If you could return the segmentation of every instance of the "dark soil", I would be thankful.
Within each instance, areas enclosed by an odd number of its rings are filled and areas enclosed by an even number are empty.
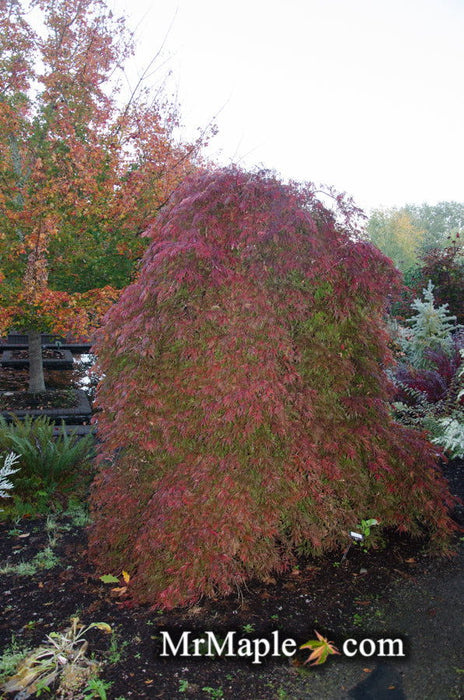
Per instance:
[[[58,527],[47,534],[45,519],[0,524],[0,566],[10,562],[30,561],[49,544],[50,536],[58,535],[53,548],[60,562],[52,569],[39,568],[34,575],[0,574],[0,600],[5,603],[0,625],[0,650],[8,647],[14,634],[17,644],[31,648],[41,644],[46,633],[63,631],[68,625],[70,617],[77,614],[84,624],[99,621],[109,623],[114,631],[112,636],[97,630],[88,631],[89,651],[103,664],[100,677],[111,684],[107,699],[190,698],[226,698],[232,700],[339,700],[344,697],[400,700],[405,697],[401,688],[401,671],[378,665],[378,659],[361,659],[361,667],[343,656],[332,657],[320,668],[303,666],[308,654],[300,651],[291,659],[279,657],[254,666],[249,660],[228,658],[172,659],[161,658],[160,630],[168,630],[173,638],[185,630],[201,633],[210,629],[223,638],[229,630],[236,630],[239,637],[269,637],[272,631],[279,630],[284,638],[293,638],[300,644],[315,638],[314,629],[327,636],[340,648],[347,637],[364,638],[373,619],[378,626],[383,607],[389,603],[394,591],[406,589],[424,597],[425,581],[442,583],[449,580],[455,583],[458,557],[449,559],[435,558],[426,554],[422,543],[391,534],[385,549],[365,552],[359,546],[352,546],[344,563],[340,564],[341,552],[316,560],[303,560],[299,567],[264,583],[252,583],[238,594],[224,599],[199,601],[194,607],[167,612],[132,606],[125,593],[111,591],[124,584],[102,583],[87,559],[86,529],[73,525],[68,515],[57,519]],[[464,644],[462,633],[460,639],[449,639],[450,648],[437,650],[437,669],[450,662],[451,687],[456,689],[464,663],[449,661],[451,651]],[[464,496],[464,461],[456,461],[445,467],[454,494]],[[409,700],[460,698],[460,690],[447,691],[443,685],[443,694],[408,694]],[[427,625],[433,624],[438,604],[428,602],[419,622],[426,635]],[[368,689],[370,683],[387,683],[385,695]],[[450,616],[458,614],[451,601],[445,600]],[[416,639],[405,639],[408,648],[415,645]],[[411,616],[417,618],[416,608],[410,608]],[[52,693],[40,697],[58,697]]]
[[[79,397],[75,390],[71,389],[63,389],[61,390],[48,390],[44,392],[32,393],[25,391],[12,392],[8,391],[0,395],[0,410],[5,411],[34,410],[42,410],[52,408],[72,408],[77,406],[79,402]]]

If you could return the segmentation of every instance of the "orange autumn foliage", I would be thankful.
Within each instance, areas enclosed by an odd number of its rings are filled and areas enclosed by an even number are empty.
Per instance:
[[[40,22],[25,1],[0,0],[0,318],[0,333],[12,325],[22,329],[89,334],[120,290],[130,281],[134,265],[147,245],[140,234],[152,223],[158,211],[187,174],[198,167],[198,154],[203,142],[178,143],[174,135],[179,119],[175,108],[154,99],[146,87],[141,85],[121,108],[119,95],[120,85],[114,76],[133,53],[133,42],[123,19],[114,17],[103,0],[33,0]]]

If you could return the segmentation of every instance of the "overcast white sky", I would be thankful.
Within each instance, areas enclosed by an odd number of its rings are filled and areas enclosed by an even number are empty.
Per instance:
[[[366,210],[379,206],[400,206],[407,202],[464,201],[464,0],[110,0],[110,5],[126,15],[137,36],[137,66],[141,69],[159,48],[171,25],[163,55],[173,73],[172,87],[177,90],[184,124],[191,133],[215,117],[219,130],[209,150],[223,163],[238,162],[247,168],[257,165],[277,170],[282,177],[328,183],[349,194]]]

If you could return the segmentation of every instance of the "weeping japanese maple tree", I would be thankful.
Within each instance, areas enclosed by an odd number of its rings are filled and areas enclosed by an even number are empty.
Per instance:
[[[137,278],[108,313],[96,347],[103,379],[97,396],[101,467],[92,492],[91,556],[102,572],[131,572],[130,588],[136,600],[167,607],[190,603],[202,595],[226,594],[253,577],[263,578],[290,565],[299,553],[318,554],[347,544],[348,533],[361,519],[375,517],[383,526],[418,535],[425,527],[436,544],[445,545],[449,528],[446,487],[436,468],[434,450],[419,434],[394,423],[388,406],[389,388],[384,369],[390,359],[383,322],[386,300],[398,284],[398,275],[387,258],[356,235],[349,203],[338,196],[338,216],[325,207],[310,185],[285,184],[269,174],[245,172],[233,167],[189,178],[148,232],[152,240]]]

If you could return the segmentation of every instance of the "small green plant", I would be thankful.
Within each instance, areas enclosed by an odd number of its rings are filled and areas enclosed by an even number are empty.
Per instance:
[[[369,543],[368,541],[370,537],[372,527],[379,524],[379,521],[375,518],[368,519],[362,519],[360,523],[355,526],[355,530],[350,533],[353,542],[360,545],[363,550],[367,551],[369,547]]]
[[[59,559],[54,552],[51,546],[46,546],[41,552],[37,553],[31,561],[27,562],[21,561],[13,564],[9,563],[0,566],[0,574],[7,575],[11,574],[19,576],[32,576],[36,574],[38,570],[48,570],[53,568],[59,564]]]
[[[5,575],[9,575],[11,574],[19,576],[32,576],[36,574],[37,568],[33,562],[21,562],[21,561],[15,564],[11,564],[7,563],[0,567],[0,574]]]
[[[203,687],[202,689],[210,698],[215,699],[223,698],[224,697],[224,693],[222,687],[216,688],[210,687],[206,686],[208,687]]]
[[[116,664],[120,661],[123,656],[124,649],[129,645],[129,640],[121,640],[119,635],[113,631],[110,642],[109,648],[106,656],[108,663],[112,664]]]
[[[19,522],[26,517],[45,514],[50,511],[50,502],[49,493],[40,489],[39,489],[28,497],[23,497],[15,493],[12,494],[12,499],[13,503],[7,509],[9,517],[15,521]]]
[[[380,523],[375,517],[370,519],[363,519],[360,524],[356,525],[356,529],[350,532],[351,541],[344,551],[340,564],[345,560],[351,547],[354,543],[359,544],[364,551],[368,551],[368,545],[366,542],[371,534],[371,528]]]
[[[39,681],[37,684],[35,693],[36,697],[40,697],[45,691],[45,693],[49,693],[51,692],[51,688],[47,685],[45,681]]]
[[[63,514],[64,516],[69,517],[73,526],[78,527],[83,527],[87,526],[90,522],[90,515],[88,509],[85,504],[81,502],[71,498],[68,504],[67,510]]]
[[[361,522],[359,526],[357,526],[357,529],[360,529],[361,533],[365,539],[369,537],[371,533],[371,528],[379,523],[378,519],[373,518],[365,520],[361,520]]]
[[[18,665],[29,652],[28,648],[24,648],[16,639],[13,635],[10,645],[4,649],[0,657],[0,681],[2,681],[9,676],[13,674]]]
[[[60,533],[61,527],[58,523],[55,515],[49,514],[48,513],[45,524],[45,529],[47,534],[49,545],[52,548],[56,546]]]
[[[242,626],[242,629],[245,634],[250,634],[254,632],[255,630],[255,626],[252,624],[249,623]]]
[[[95,698],[99,698],[101,700],[107,700],[107,690],[112,686],[112,682],[105,681],[101,679],[97,678],[91,678],[87,683],[86,687],[84,688],[82,698],[88,700]]]
[[[41,619],[39,620],[30,620],[24,627],[29,630],[35,629],[35,628],[39,622],[43,622],[43,620]]]
[[[11,536],[17,536],[22,534],[23,532],[20,528],[16,527],[12,528],[13,529],[8,530],[8,535]]]
[[[46,636],[44,644],[36,648],[22,659],[16,669],[16,673],[5,682],[2,688],[4,692],[9,693],[17,692],[19,696],[26,698],[35,693],[42,691],[59,682],[58,693],[71,693],[80,689],[87,684],[98,673],[98,663],[85,657],[88,645],[84,635],[92,628],[96,628],[111,634],[111,627],[106,623],[100,622],[92,623],[85,627],[79,623],[79,618],[75,617],[71,619],[71,626],[62,633],[53,632]]]
[[[54,552],[51,546],[47,546],[40,552],[34,557],[33,562],[38,569],[44,569],[48,570],[55,567],[59,564],[59,559]]]
[[[282,688],[278,688],[276,692],[277,693],[276,698],[277,696],[277,700],[291,700],[291,699],[286,690]]]
[[[187,692],[189,688],[189,681],[188,681],[184,679],[180,679],[179,682],[179,692],[182,693]]]

